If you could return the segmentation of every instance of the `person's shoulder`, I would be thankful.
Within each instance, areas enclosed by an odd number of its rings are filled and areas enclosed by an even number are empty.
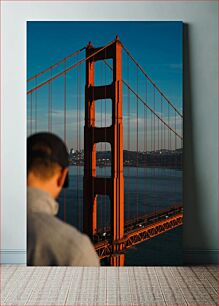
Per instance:
[[[68,224],[57,218],[55,218],[54,222],[56,223],[56,227],[61,239],[65,239],[67,243],[73,247],[76,247],[82,251],[80,252],[84,252],[92,250],[92,252],[94,248],[91,242],[89,237],[81,232],[73,226]]]
[[[59,230],[60,238],[65,240],[66,243],[70,253],[74,254],[74,257],[72,259],[72,265],[83,266],[99,266],[99,258],[89,237],[86,235],[82,233],[74,227],[56,218],[57,220],[56,219],[57,225],[59,222]]]
[[[54,217],[52,221],[54,222],[53,226],[55,226],[57,233],[58,234],[59,234],[61,239],[64,238],[62,239],[68,240],[69,244],[70,242],[74,244],[80,245],[82,240],[86,240],[87,237],[77,229],[73,226],[61,220],[56,217]]]
[[[59,252],[66,251],[64,256],[68,258],[67,261],[71,263],[68,265],[83,266],[99,266],[99,259],[96,253],[93,245],[90,240],[88,236],[82,233],[77,229],[73,226],[66,223],[54,216],[42,214],[37,214],[34,219],[38,219],[37,224],[41,223],[41,230],[39,230],[44,232],[43,237],[51,247],[52,248],[59,249]]]
[[[64,222],[55,216],[43,213],[35,213],[31,215],[29,219],[32,226],[36,225],[38,226],[38,230],[43,229],[44,233],[53,234],[53,238],[56,238],[61,240],[62,241],[73,240],[76,242],[81,240],[84,235],[80,232],[75,227]]]

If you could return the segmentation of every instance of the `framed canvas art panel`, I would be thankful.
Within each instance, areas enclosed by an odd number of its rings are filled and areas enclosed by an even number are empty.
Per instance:
[[[183,98],[182,94],[183,66],[183,23],[178,21],[30,21],[27,24],[27,136],[42,132],[53,133],[62,139],[68,150],[69,173],[68,177],[69,183],[55,199],[59,208],[56,216],[51,217],[61,221],[60,226],[68,224],[73,229],[88,236],[93,248],[98,256],[101,265],[119,266],[182,265],[183,179],[182,157],[183,153]],[[30,243],[32,256],[34,256],[33,230],[37,236],[37,229],[31,229],[31,224],[27,234],[27,251]],[[44,231],[49,231],[50,217]],[[66,252],[75,252],[68,248],[65,243]],[[55,261],[55,265],[59,265],[61,261]],[[69,237],[62,236],[63,241]]]

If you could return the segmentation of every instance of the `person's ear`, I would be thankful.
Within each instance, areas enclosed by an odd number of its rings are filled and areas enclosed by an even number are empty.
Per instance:
[[[68,168],[65,168],[60,171],[60,176],[59,174],[58,180],[57,182],[58,186],[62,188],[64,184],[66,176],[67,176],[68,172]]]

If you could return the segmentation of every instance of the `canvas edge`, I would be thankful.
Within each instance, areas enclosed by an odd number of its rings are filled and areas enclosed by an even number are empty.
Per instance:
[[[183,265],[203,265],[214,264],[218,264],[218,256],[219,250],[213,249],[207,250],[189,249],[183,251]],[[25,264],[26,266],[26,250],[18,250],[9,249],[5,250],[0,250],[1,260],[0,264]]]

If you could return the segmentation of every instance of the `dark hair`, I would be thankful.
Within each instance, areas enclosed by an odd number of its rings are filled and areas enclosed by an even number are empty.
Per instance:
[[[27,174],[29,171],[33,171],[35,175],[39,176],[42,179],[48,179],[52,177],[58,169],[62,168],[66,168],[68,165],[68,154],[67,149],[63,141],[57,136],[51,133],[43,132],[44,133],[39,133],[29,136],[27,140]]]

